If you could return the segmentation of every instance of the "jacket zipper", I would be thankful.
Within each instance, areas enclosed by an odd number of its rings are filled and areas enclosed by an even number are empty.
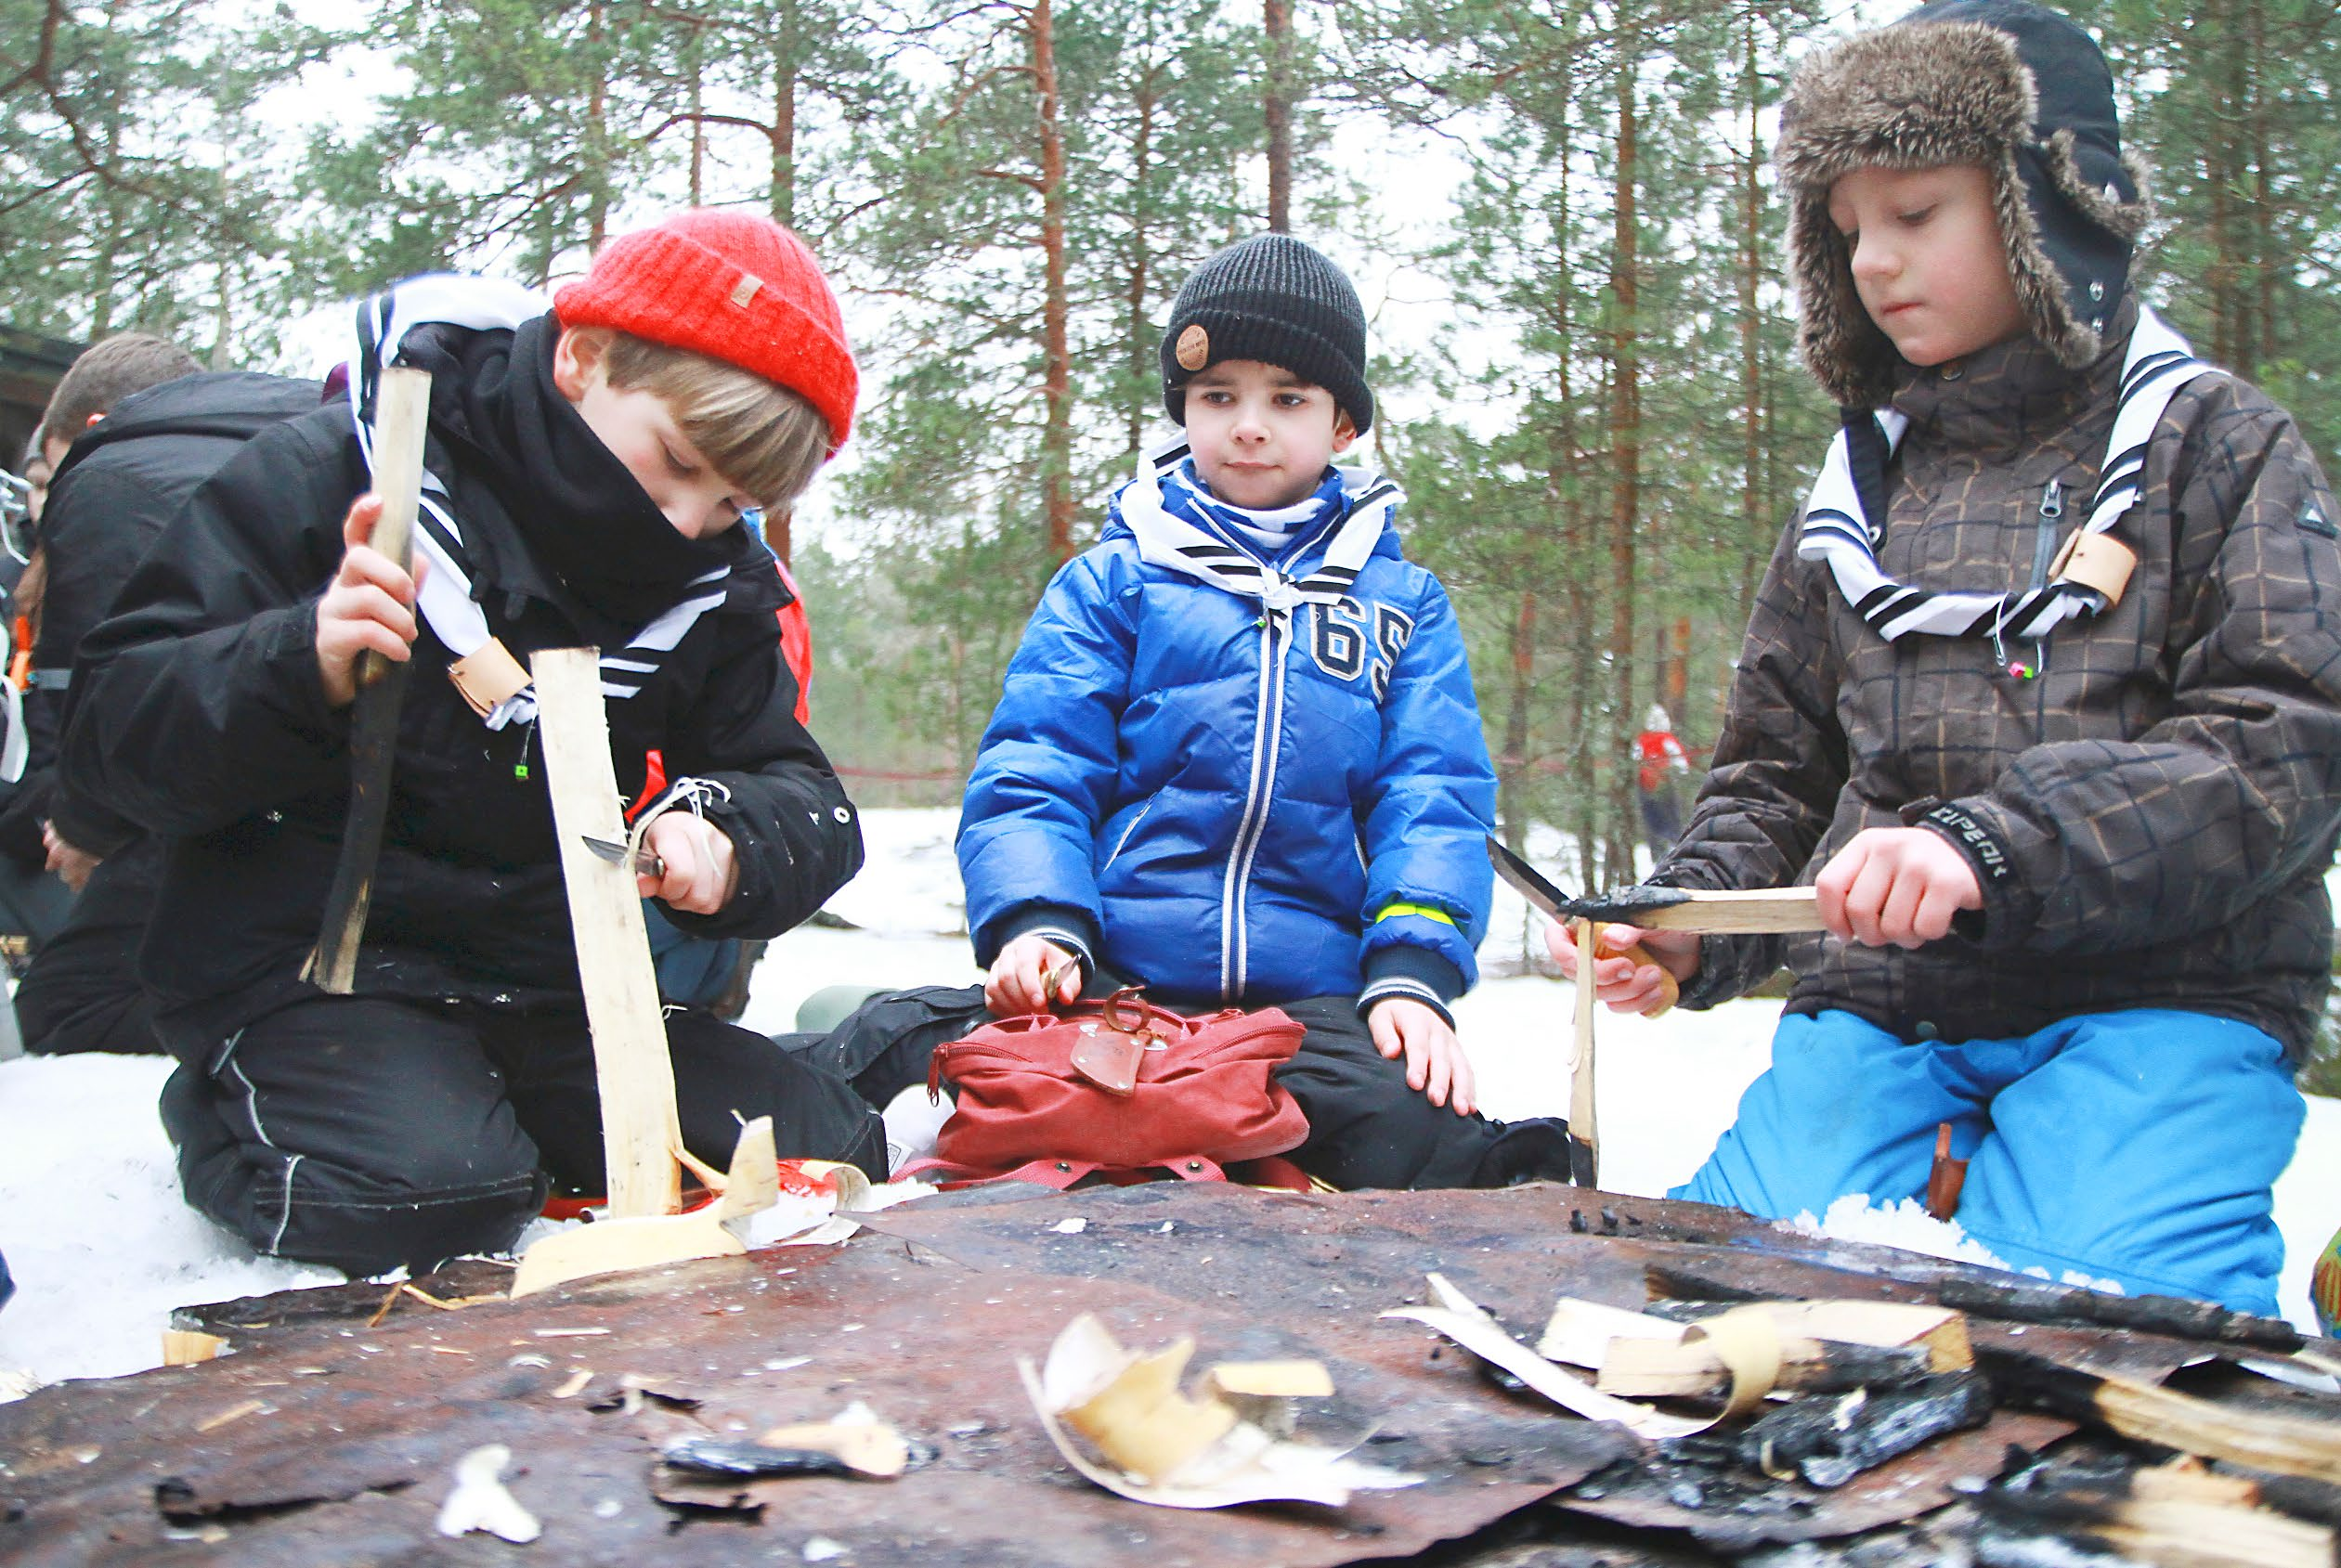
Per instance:
[[[2036,591],[2046,585],[2049,567],[2056,552],[2060,523],[2064,511],[2061,483],[2054,478],[2048,483],[2039,502],[2035,563],[2030,586],[2030,590]]]
[[[1222,1001],[1233,1004],[1242,995],[1248,978],[1248,929],[1242,907],[1257,844],[1264,834],[1268,804],[1273,795],[1283,691],[1282,664],[1290,639],[1281,638],[1286,612],[1268,608],[1264,601],[1260,621],[1260,686],[1257,702],[1252,763],[1238,836],[1230,853],[1223,887],[1222,934]]]
[[[2038,504],[2035,538],[2035,557],[2028,591],[2036,592],[2046,586],[2059,543],[2060,524],[2065,511],[2061,482],[2052,477],[2047,484]],[[2047,637],[2032,639],[2032,667],[2035,677],[2045,672],[2048,651]]]

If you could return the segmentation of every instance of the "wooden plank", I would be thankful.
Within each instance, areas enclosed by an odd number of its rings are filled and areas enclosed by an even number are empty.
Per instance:
[[[626,830],[610,752],[596,649],[540,650],[530,658],[538,702],[538,723],[577,950],[602,1106],[610,1217],[641,1218],[671,1213],[681,1203],[680,1172],[674,1151],[682,1146],[674,1082],[647,936],[632,866],[603,860],[586,844],[589,837],[624,842]]]

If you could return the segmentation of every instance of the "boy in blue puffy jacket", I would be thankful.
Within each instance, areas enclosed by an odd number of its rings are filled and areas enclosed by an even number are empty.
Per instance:
[[[1401,494],[1386,478],[1331,465],[1372,423],[1363,313],[1350,281],[1321,254],[1288,236],[1264,233],[1207,259],[1177,296],[1162,348],[1166,408],[1186,428],[1114,496],[1102,541],[1060,570],[1025,631],[969,782],[957,844],[971,932],[991,1012],[1016,1015],[1099,990],[1099,975],[1144,984],[1151,999],[1189,1009],[1277,1004],[1306,1026],[1305,1045],[1279,1073],[1312,1125],[1294,1161],[1335,1186],[1482,1186],[1567,1174],[1566,1124],[1546,1119],[1506,1125],[1479,1117],[1449,1004],[1472,984],[1491,888],[1485,849],[1496,794],[1462,638],[1442,586],[1402,555],[1393,520]]]

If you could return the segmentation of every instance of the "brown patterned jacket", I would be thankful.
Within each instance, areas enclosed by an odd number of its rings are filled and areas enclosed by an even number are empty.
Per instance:
[[[1799,561],[1793,525],[1774,555],[1750,620],[1721,740],[1690,824],[1653,880],[1695,888],[1759,888],[1804,883],[1859,829],[1923,822],[1963,849],[1976,868],[1986,907],[1962,915],[1953,936],[1914,952],[1809,938],[1709,938],[1684,1003],[1704,1006],[1743,992],[1785,961],[1796,975],[1788,1011],[1848,1010],[1912,1040],[2025,1034],[2072,1014],[2160,1005],[2242,1018],[2301,1051],[2312,1037],[2328,982],[2333,918],[2323,882],[2341,820],[2341,512],[2291,417],[2246,383],[2212,374],[2178,392],[2152,441],[2143,496],[2115,529],[2140,557],[2119,605],[2005,654],[2046,664],[2038,680],[2012,679],[1989,641],[1912,634],[1889,644],[1843,603],[1826,563]],[[2130,313],[2126,305],[2095,365],[2071,372],[2028,338],[1907,379],[1893,402],[1912,421],[1889,476],[1893,497],[1879,563],[1893,578],[1935,590],[2024,590],[2086,514],[2109,436]],[[2041,515],[2049,482],[2060,485],[2062,516]]]

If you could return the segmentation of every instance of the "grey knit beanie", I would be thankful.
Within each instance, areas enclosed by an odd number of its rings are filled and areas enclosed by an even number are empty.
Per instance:
[[[1901,361],[1891,343],[1868,317],[1854,289],[1847,246],[1827,217],[1828,190],[1837,178],[1857,166],[1918,169],[1955,163],[1977,163],[1989,175],[2015,290],[2034,333],[2061,362],[2078,369],[2101,352],[2101,335],[2126,289],[2131,249],[2150,216],[2143,165],[2123,151],[2111,75],[2093,39],[2071,20],[2025,0],[1934,0],[1894,22],[1814,52],[1796,72],[1784,109],[1776,161],[1790,204],[1789,247],[1800,313],[1799,344],[1807,368],[1840,406],[1871,407],[1887,396]]]
[[[1327,390],[1361,434],[1372,425],[1374,400],[1364,380],[1366,321],[1356,290],[1338,267],[1313,248],[1286,235],[1268,232],[1239,241],[1208,257],[1185,282],[1173,304],[1160,352],[1166,409],[1174,421],[1185,424],[1185,383],[1197,372],[1224,360],[1252,360],[1276,366]]]

